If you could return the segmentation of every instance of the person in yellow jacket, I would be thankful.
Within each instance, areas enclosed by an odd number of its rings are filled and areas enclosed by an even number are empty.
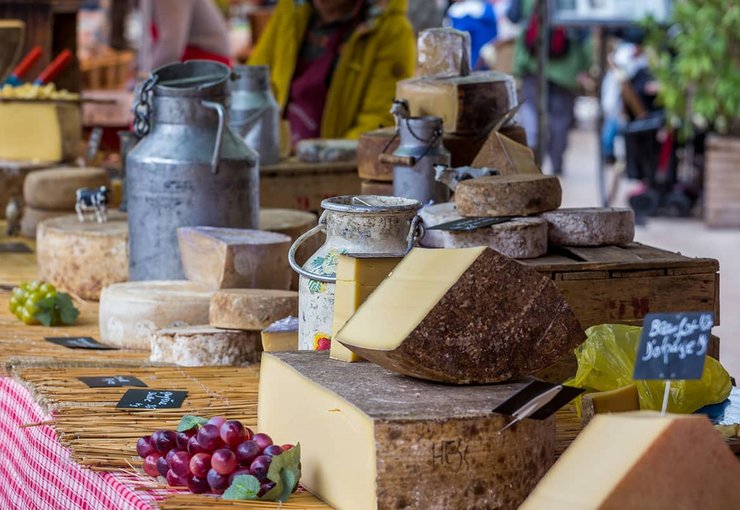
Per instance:
[[[415,65],[415,42],[412,28],[405,15],[407,0],[280,0],[249,61],[253,65],[269,65],[275,95],[291,128],[293,143],[306,138],[358,138],[361,133],[394,124],[389,112],[395,93],[396,82],[412,76]]]

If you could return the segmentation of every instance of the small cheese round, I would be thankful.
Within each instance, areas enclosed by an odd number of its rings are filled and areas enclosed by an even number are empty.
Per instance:
[[[152,333],[150,337],[151,350],[150,361],[154,362],[171,363],[181,366],[193,367],[198,366],[243,366],[259,361],[261,349],[261,337],[259,332],[219,329],[204,325],[196,326],[178,327],[163,329]]]
[[[562,197],[562,190],[558,177],[536,174],[512,174],[478,178],[464,181],[458,184],[455,194],[455,201],[458,211],[462,216],[473,217],[526,216],[540,213],[559,208]]]
[[[487,246],[509,257],[522,259],[539,257],[545,255],[547,251],[547,223],[540,218],[514,218],[508,221],[490,226],[470,231],[461,231],[431,230],[430,227],[464,218],[458,214],[454,203],[449,202],[423,207],[419,213],[425,228],[425,234],[420,242],[421,246],[432,248],[466,248],[478,246]]]
[[[76,191],[80,188],[97,188],[101,186],[110,186],[110,180],[105,170],[101,168],[89,167],[60,167],[36,171],[29,174],[24,181],[24,201],[30,206],[41,209],[66,209],[70,211],[74,211],[76,200]]]
[[[543,213],[542,217],[547,221],[549,233],[549,244],[563,246],[586,246],[623,245],[631,243],[634,238],[634,212],[627,208],[567,208]]]
[[[209,322],[211,326],[222,328],[260,331],[277,320],[289,316],[298,314],[298,292],[288,290],[266,289],[225,289],[217,292],[213,297],[210,305]]]

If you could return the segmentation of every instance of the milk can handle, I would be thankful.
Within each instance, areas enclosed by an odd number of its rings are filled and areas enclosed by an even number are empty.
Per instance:
[[[288,254],[288,261],[292,269],[300,275],[310,279],[328,283],[336,283],[336,277],[329,277],[310,272],[300,266],[295,259],[295,256],[298,248],[309,238],[326,229],[326,218],[325,220],[326,211],[321,216],[317,225],[297,238],[290,248]]]
[[[216,135],[216,139],[212,157],[211,160],[211,170],[213,174],[217,174],[221,158],[222,143],[225,123],[225,109],[223,104],[217,102],[207,101],[200,101],[203,107],[215,110],[218,116],[218,125]]]

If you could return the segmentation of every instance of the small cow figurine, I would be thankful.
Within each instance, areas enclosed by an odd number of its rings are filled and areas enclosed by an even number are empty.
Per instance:
[[[89,188],[81,188],[76,191],[76,204],[75,209],[80,222],[84,222],[88,219],[85,213],[92,212],[91,219],[94,217],[98,223],[107,222],[107,208],[109,201],[110,190],[105,186],[101,186],[97,189]]]

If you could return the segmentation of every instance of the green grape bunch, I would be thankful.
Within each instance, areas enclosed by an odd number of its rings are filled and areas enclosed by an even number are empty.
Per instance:
[[[40,281],[24,282],[18,287],[14,288],[9,304],[10,311],[20,320],[27,325],[43,324],[45,326],[70,325],[75,322],[80,312],[74,305],[69,295],[58,291],[52,284]]]

